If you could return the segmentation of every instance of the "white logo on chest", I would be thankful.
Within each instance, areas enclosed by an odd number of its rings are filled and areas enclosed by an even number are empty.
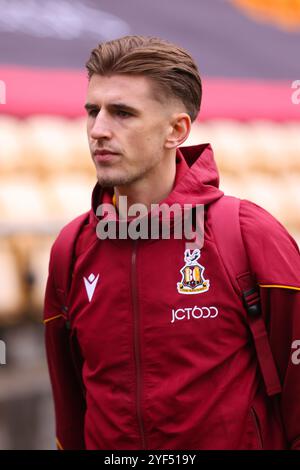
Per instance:
[[[208,318],[213,319],[217,317],[219,313],[218,309],[214,306],[206,307],[201,307],[196,306],[192,307],[186,308],[172,309],[172,318],[171,323],[173,323],[177,320],[190,320],[191,318],[198,319],[206,319]]]
[[[91,302],[99,277],[99,273],[96,278],[95,275],[92,273],[91,273],[88,278],[83,278],[89,302]]]

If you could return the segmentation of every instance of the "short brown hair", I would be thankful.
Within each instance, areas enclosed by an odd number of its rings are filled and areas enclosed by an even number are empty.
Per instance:
[[[143,75],[151,78],[160,96],[163,94],[165,98],[174,96],[183,102],[192,122],[195,120],[199,112],[202,94],[202,87],[201,80],[198,69],[193,59],[189,53],[183,49],[165,40],[156,37],[134,36],[125,36],[117,39],[102,43],[92,50],[90,57],[86,64],[89,79],[95,74],[99,74],[103,76],[114,74],[122,74]]]

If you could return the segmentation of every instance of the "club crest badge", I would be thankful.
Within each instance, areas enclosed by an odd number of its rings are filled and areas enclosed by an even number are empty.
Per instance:
[[[195,249],[191,254],[191,250],[185,250],[184,259],[186,264],[180,271],[182,278],[181,282],[177,282],[177,289],[179,293],[184,294],[197,294],[202,293],[208,291],[210,284],[210,282],[204,278],[203,273],[205,268],[196,261],[200,258],[200,249]]]

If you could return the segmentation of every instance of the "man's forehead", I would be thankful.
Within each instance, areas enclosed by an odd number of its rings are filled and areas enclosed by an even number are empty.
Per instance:
[[[105,99],[105,101],[122,102],[130,102],[130,104],[142,105],[139,104],[141,99],[155,100],[153,89],[153,85],[147,77],[123,75],[102,76],[96,74],[91,77],[88,88],[87,93],[88,98]]]

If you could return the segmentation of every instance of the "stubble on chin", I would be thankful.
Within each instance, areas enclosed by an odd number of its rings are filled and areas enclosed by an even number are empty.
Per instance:
[[[104,188],[111,188],[117,186],[121,186],[129,184],[135,180],[137,178],[131,177],[128,175],[116,176],[112,177],[99,174],[97,174],[97,179],[100,186]]]
[[[145,165],[138,168],[132,169],[124,170],[118,174],[112,175],[114,174],[107,174],[110,172],[106,172],[101,168],[97,167],[97,176],[98,182],[102,188],[110,188],[112,187],[129,185],[135,182],[144,178],[152,169],[155,165],[155,162],[147,162]]]
[[[105,173],[100,171],[102,170],[98,170],[97,173],[97,177],[99,185],[104,188],[109,188],[117,186],[124,186],[133,183],[138,180],[142,177],[144,173],[142,171],[132,174],[114,175],[116,176],[102,174]]]

